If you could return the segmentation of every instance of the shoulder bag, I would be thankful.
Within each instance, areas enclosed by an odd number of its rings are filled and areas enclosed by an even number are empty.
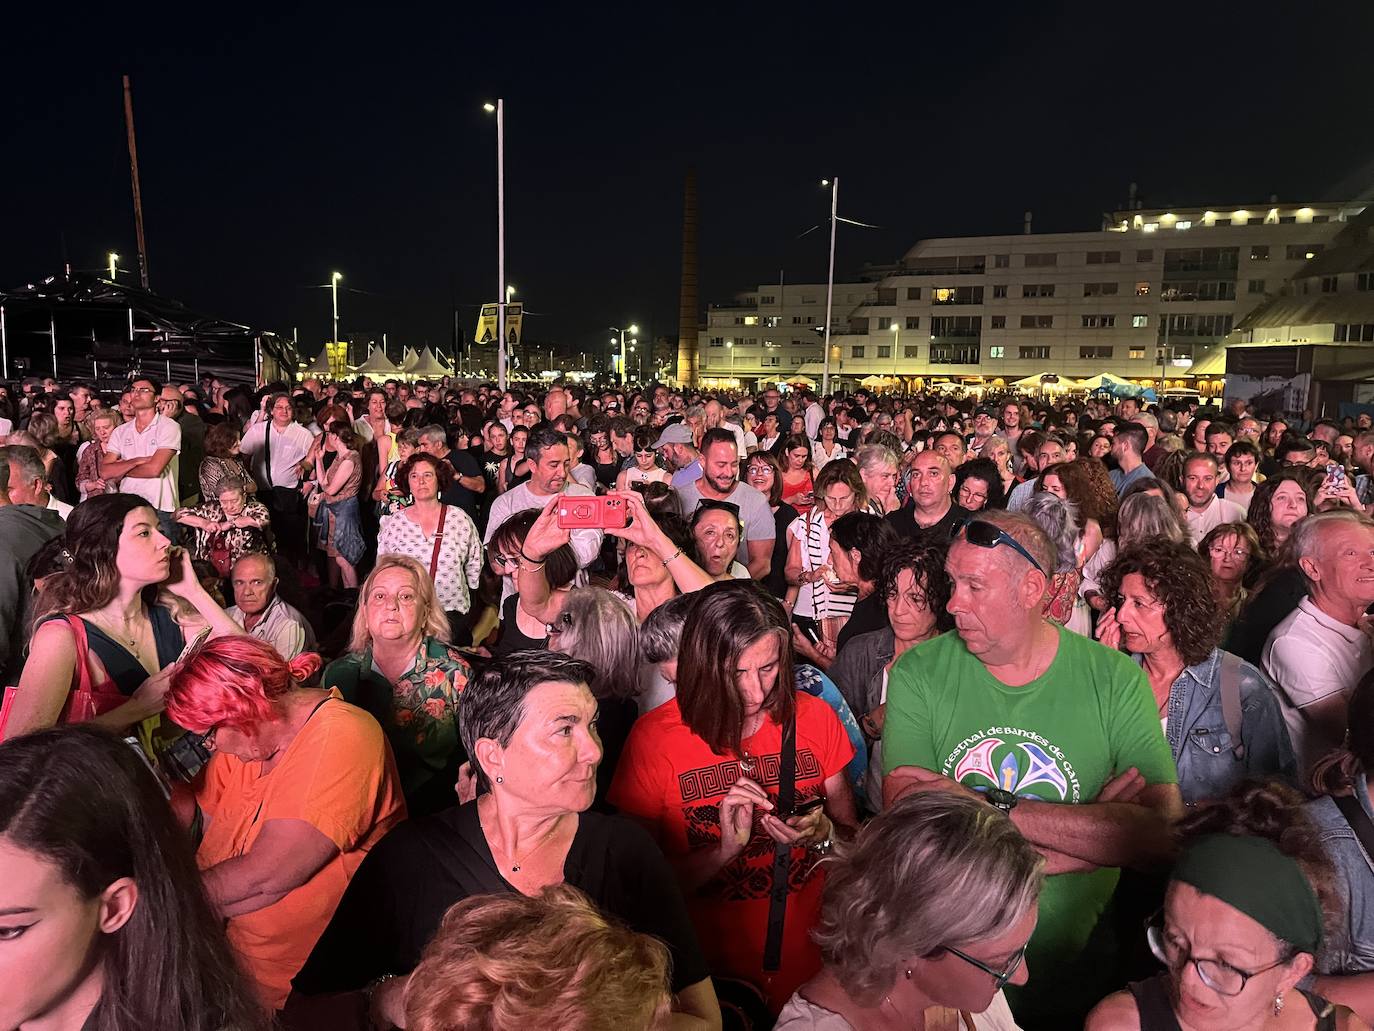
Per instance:
[[[97,690],[92,683],[89,668],[89,647],[85,624],[78,616],[68,615],[64,618],[74,638],[75,656],[72,686],[57,722],[61,725],[84,723],[123,704],[128,699],[107,681],[108,690]],[[5,740],[8,721],[18,689],[15,685],[5,688],[3,701],[0,705],[0,741]]]

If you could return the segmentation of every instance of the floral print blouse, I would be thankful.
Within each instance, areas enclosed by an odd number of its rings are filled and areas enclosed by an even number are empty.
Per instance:
[[[445,518],[443,540],[440,545],[434,584],[440,606],[447,612],[467,613],[470,607],[470,589],[475,590],[479,582],[483,564],[483,551],[480,536],[473,521],[462,509],[449,504]],[[377,543],[377,555],[398,554],[412,557],[428,572],[434,553],[435,537],[426,535],[423,529],[402,510],[382,518]]]
[[[359,653],[348,654],[332,662],[324,671],[322,685],[325,689],[338,686],[345,700],[370,712],[382,726],[392,746],[405,795],[408,799],[437,776],[453,778],[464,756],[459,737],[457,709],[459,696],[471,677],[471,668],[456,649],[434,637],[423,638],[413,666],[393,686],[375,665],[370,647]]]

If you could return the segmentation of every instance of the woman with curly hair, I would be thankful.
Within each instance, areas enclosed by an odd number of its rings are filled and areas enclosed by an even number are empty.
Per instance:
[[[1210,565],[1214,598],[1228,616],[1228,623],[1244,604],[1247,596],[1246,586],[1269,561],[1269,557],[1260,544],[1257,534],[1247,522],[1222,523],[1208,532],[1198,544],[1198,552]]]
[[[989,509],[999,509],[1005,507],[1006,499],[1001,472],[991,459],[979,458],[962,463],[955,471],[954,497],[956,504],[971,513]]]
[[[776,1024],[776,1031],[852,1031],[876,1028],[977,1029],[981,1031],[1014,1031],[1016,1025],[1002,990],[1007,983],[1025,984],[1024,950],[1038,917],[1038,899],[1043,879],[1043,860],[1003,814],[969,796],[935,791],[906,796],[866,825],[830,866],[816,937],[825,966],[789,999]]]
[[[669,1014],[669,951],[660,941],[607,919],[585,894],[566,884],[554,884],[534,898],[514,893],[474,896],[458,902],[449,910],[404,991],[405,1026],[413,1031],[449,1031],[454,1028],[482,1028],[488,1031],[524,1031],[539,1025],[574,1031],[599,1031],[608,1027],[626,1031],[650,1031],[662,1027]]]
[[[1197,809],[1179,824],[1182,852],[1171,874],[1162,911],[1145,929],[1149,949],[1167,970],[1107,997],[1089,1014],[1084,1031],[1161,1031],[1165,1029],[1301,1029],[1305,1031],[1365,1031],[1369,1026],[1354,1013],[1298,986],[1313,969],[1342,905],[1329,859],[1297,793],[1278,784],[1245,784],[1219,803]]]
[[[1248,519],[1265,551],[1275,556],[1287,541],[1294,525],[1314,510],[1310,478],[1302,470],[1281,472],[1268,478],[1256,487],[1248,510]]]
[[[1137,655],[1148,678],[1178,771],[1180,790],[1187,805],[1220,797],[1246,777],[1278,776],[1291,781],[1296,773],[1296,761],[1274,689],[1259,669],[1218,648],[1224,628],[1224,614],[1215,603],[1208,564],[1186,543],[1155,539],[1126,549],[1103,574],[1103,591],[1112,602],[1098,623],[1097,638],[1104,644]],[[1239,721],[1227,714],[1232,706],[1239,710]]]

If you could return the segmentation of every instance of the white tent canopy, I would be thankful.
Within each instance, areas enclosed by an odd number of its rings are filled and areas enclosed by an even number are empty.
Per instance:
[[[451,374],[452,370],[443,363],[435,354],[428,345],[422,354],[417,356],[413,365],[407,364],[404,369],[408,375],[418,378],[433,378]]]
[[[1067,376],[1053,373],[1040,373],[1024,377],[1013,382],[1010,386],[1023,390],[1043,390],[1048,392],[1078,390],[1083,388],[1083,384]]]
[[[329,359],[328,347],[326,346],[314,360],[302,372],[302,376],[332,376],[332,370]]]
[[[355,373],[376,377],[381,376],[388,377],[398,375],[402,371],[388,359],[384,351],[380,348],[373,348],[367,360],[361,365],[356,367]]]

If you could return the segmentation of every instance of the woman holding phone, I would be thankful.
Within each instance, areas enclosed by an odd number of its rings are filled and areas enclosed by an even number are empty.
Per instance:
[[[119,733],[161,712],[172,667],[187,642],[173,611],[176,605],[191,607],[215,637],[243,632],[199,584],[186,550],[173,547],[159,529],[157,515],[141,497],[125,494],[95,496],[78,506],[67,525],[63,570],[47,578],[35,603],[31,646],[3,733],[8,738],[68,721],[68,705],[73,689],[98,697],[93,723]]]

